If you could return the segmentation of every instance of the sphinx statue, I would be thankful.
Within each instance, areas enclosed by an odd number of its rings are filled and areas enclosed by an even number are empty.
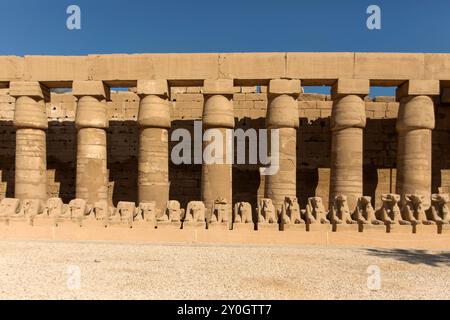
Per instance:
[[[309,197],[306,209],[305,219],[307,224],[313,224],[318,223],[325,224],[329,224],[330,222],[326,217],[326,212],[324,207],[323,202],[321,197]]]
[[[106,200],[100,200],[96,202],[95,202],[93,206],[89,215],[91,218],[95,218],[97,220],[108,220],[108,218],[114,214],[115,208],[109,205],[108,201]]]
[[[449,198],[449,194],[432,194],[431,199],[431,204],[430,208],[426,212],[428,220],[433,221],[438,224],[450,224],[450,217],[448,204],[450,200]]]
[[[190,201],[187,206],[187,207],[183,221],[190,222],[205,222],[206,216],[206,211],[204,203],[201,201]]]
[[[138,210],[136,210],[136,215],[134,216],[134,220],[137,221],[142,221],[149,222],[151,223],[156,224],[157,220],[157,215],[156,202],[154,201],[150,201],[148,202],[140,202],[138,208]]]
[[[258,213],[258,222],[263,223],[277,223],[277,219],[274,205],[273,204],[271,199],[267,198],[262,198],[260,201],[257,209]]]
[[[28,217],[32,219],[37,216],[44,213],[44,205],[42,200],[36,199],[25,199],[21,201],[21,206],[19,215],[24,217]]]
[[[400,195],[392,193],[382,194],[381,196],[382,204],[381,208],[376,211],[376,218],[382,221],[386,224],[399,224],[401,221],[401,214],[399,206]]]
[[[352,220],[347,200],[347,197],[344,195],[339,195],[335,196],[330,210],[328,215],[328,219],[330,220],[332,224],[341,224],[343,223],[350,224],[357,223],[353,220]]]
[[[182,209],[180,207],[180,203],[176,200],[168,200],[166,206],[166,216],[168,217],[168,221],[171,222],[179,222],[183,215]]]
[[[285,200],[283,206],[286,213],[282,215],[287,217],[287,223],[285,220],[285,223],[298,224],[302,224],[306,223],[302,220],[301,216],[301,212],[297,197],[285,197]]]
[[[235,204],[234,209],[234,223],[252,223],[253,221],[251,204],[247,202],[239,202]]]
[[[133,221],[137,215],[138,211],[134,202],[123,201],[119,201],[116,209],[114,215],[110,217],[113,222],[126,222],[131,225]]]
[[[358,198],[356,207],[352,218],[360,224],[369,224],[380,225],[384,224],[383,221],[377,219],[375,213],[375,211],[371,203],[371,197],[369,196],[363,196]]]
[[[86,217],[84,216],[88,216],[91,211],[91,209],[87,204],[86,200],[78,198],[77,198],[75,199],[74,199],[69,202],[67,211],[63,214],[65,218],[66,216],[70,219],[82,219]]]
[[[228,222],[230,213],[229,210],[229,206],[227,200],[221,197],[218,197],[214,202],[211,211],[211,222],[217,222],[221,223],[224,222]]]
[[[435,222],[427,220],[425,211],[423,207],[423,202],[424,196],[419,194],[405,194],[405,203],[403,207],[401,212],[402,216],[401,224],[413,224],[411,225],[424,224],[429,225]]]
[[[20,201],[19,199],[11,198],[5,198],[0,201],[0,217],[11,217],[19,215],[21,210],[20,205]]]

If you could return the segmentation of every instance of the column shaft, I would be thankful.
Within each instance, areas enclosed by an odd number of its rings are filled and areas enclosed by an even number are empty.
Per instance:
[[[138,92],[141,97],[139,109],[138,120],[140,127],[139,152],[138,159],[138,202],[147,202],[154,201],[156,205],[158,218],[165,214],[166,206],[169,199],[169,164],[168,131],[171,125],[170,106],[167,93],[167,81],[155,81],[161,87],[160,91],[155,91],[155,82],[151,81],[138,83]],[[157,92],[159,94],[149,94],[147,93]]]
[[[358,197],[363,196],[363,129],[366,123],[365,112],[365,105],[363,99],[356,95],[346,95],[334,101],[331,122],[332,139],[331,148],[330,187],[330,204],[334,199],[336,195],[346,195],[348,203],[350,208],[355,208]]]
[[[400,106],[396,125],[398,133],[397,168],[396,183],[396,192],[401,195],[403,199],[406,194],[420,194],[424,196],[424,203],[427,208],[430,204],[432,175],[432,161],[431,157],[432,151],[432,130],[435,124],[434,115],[434,108],[432,99],[427,96],[412,96],[402,98],[400,102]]]
[[[234,128],[234,116],[233,107],[230,96],[218,94],[205,95],[205,100],[203,114],[203,125],[205,130],[212,129],[221,134],[223,138],[222,144],[223,150],[216,150],[216,152],[220,152],[221,156],[216,155],[216,159],[221,158],[221,163],[205,163],[205,158],[202,165],[201,194],[202,200],[208,209],[212,208],[214,201],[221,197],[226,200],[230,211],[232,207],[232,163],[228,162],[226,151],[227,140],[226,129],[230,129]],[[210,142],[203,142],[203,149],[205,151]]]
[[[42,88],[39,83],[32,83],[20,82],[11,84],[11,91],[17,96],[16,100],[14,118],[14,124],[16,128],[16,146],[15,169],[15,197],[21,200],[26,199],[37,199],[45,201],[47,198],[47,180],[46,145],[46,130],[48,126],[47,120],[45,102],[42,95]],[[32,96],[24,95],[31,90],[37,92]]]
[[[95,96],[78,94],[79,98],[76,113],[76,126],[78,130],[77,141],[77,157],[76,180],[76,197],[86,200],[88,204],[95,204],[95,202],[102,200],[108,200],[108,182],[109,180],[107,166],[107,137],[106,128],[108,127],[107,106],[104,96]],[[83,83],[88,88],[93,85]],[[103,88],[103,84],[99,87]]]
[[[266,127],[271,130],[278,130],[279,136],[278,147],[279,165],[279,169],[277,173],[273,175],[269,175],[265,177],[265,197],[271,199],[276,209],[281,209],[286,197],[296,197],[297,193],[297,163],[296,156],[297,152],[296,147],[297,129],[299,125],[298,108],[298,104],[296,99],[301,89],[299,80],[279,80],[271,80],[269,86],[269,99],[266,120]]]

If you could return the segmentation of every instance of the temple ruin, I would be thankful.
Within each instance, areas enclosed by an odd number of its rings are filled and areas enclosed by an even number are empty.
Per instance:
[[[0,200],[0,232],[31,234],[38,228],[61,229],[70,224],[79,228],[76,238],[84,238],[82,230],[100,228],[105,234],[119,228],[126,230],[117,237],[123,237],[137,229],[143,230],[143,239],[156,228],[159,237],[168,240],[187,229],[208,230],[205,237],[233,233],[270,233],[272,238],[285,233],[298,240],[310,233],[321,233],[389,236],[398,233],[398,239],[414,241],[424,235],[438,241],[450,233],[448,206],[450,185],[450,54],[404,53],[287,53],[121,54],[76,56],[0,56]],[[183,128],[193,133],[195,120],[202,120],[204,130],[211,128],[224,132],[228,129],[277,129],[279,133],[279,171],[274,175],[260,175],[261,164],[200,164],[193,159],[192,164],[173,164],[169,157],[175,143],[170,138],[174,129]],[[396,87],[396,96],[369,97],[371,87]],[[304,93],[309,86],[329,86],[330,94]],[[201,142],[203,150],[209,143]]]

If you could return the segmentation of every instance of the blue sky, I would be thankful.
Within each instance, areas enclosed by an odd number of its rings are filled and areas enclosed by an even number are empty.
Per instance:
[[[413,0],[368,1],[362,0],[317,0],[313,1],[291,0],[225,0],[170,0],[160,1],[130,0],[126,1],[112,0],[38,0],[0,0],[0,55],[29,55],[34,54],[57,55],[81,55],[91,53],[193,52],[305,51],[450,52],[450,0],[423,1]],[[66,25],[66,9],[71,3],[81,7],[81,30],[67,30]],[[371,3],[381,7],[381,30],[370,30],[366,28],[367,8]]]

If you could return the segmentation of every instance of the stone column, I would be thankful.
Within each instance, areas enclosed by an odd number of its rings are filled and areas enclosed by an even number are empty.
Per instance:
[[[350,211],[356,207],[358,197],[363,196],[363,130],[366,124],[365,105],[363,98],[369,93],[369,80],[359,79],[340,79],[332,86],[332,93],[333,103],[330,128],[331,132],[331,153],[330,176],[330,205],[337,194],[346,195]]]
[[[432,176],[432,130],[435,126],[434,105],[431,95],[439,95],[439,81],[427,80],[411,80],[401,85],[397,90],[397,99],[400,103],[396,125],[398,136],[396,187],[396,193],[400,194],[403,202],[405,194],[422,194],[424,197],[424,207],[428,208],[430,204]]]
[[[265,178],[265,198],[271,198],[276,210],[280,209],[286,197],[296,197],[296,143],[297,129],[299,125],[298,106],[297,98],[301,90],[301,84],[300,80],[274,79],[269,82],[268,93],[268,106],[266,120],[266,126],[269,130],[278,129],[279,135],[278,147],[279,151],[279,169],[277,173],[273,175],[267,175]]]
[[[108,200],[108,180],[109,180],[107,168],[107,130],[109,121],[107,111],[106,99],[109,98],[109,89],[104,85],[102,81],[75,81],[73,84],[73,95],[78,98],[75,123],[78,131],[77,140],[77,157],[76,180],[76,197],[86,200],[88,204],[93,204],[100,200]]]
[[[203,89],[204,97],[204,105],[202,121],[205,134],[214,133],[214,130],[207,132],[210,129],[215,129],[216,133],[221,133],[223,138],[222,143],[223,148],[226,148],[227,143],[231,142],[232,136],[226,136],[227,130],[234,128],[234,114],[232,100],[232,95],[234,91],[233,80],[229,79],[222,79],[218,80],[205,80]],[[201,185],[201,197],[207,209],[211,209],[215,200],[220,197],[224,198],[227,201],[230,211],[232,207],[232,164],[226,160],[234,155],[228,155],[225,150],[216,150],[216,163],[205,163],[205,159],[203,159]],[[203,145],[204,152],[212,142],[204,141]]]
[[[139,107],[138,120],[140,127],[139,152],[138,161],[138,198],[139,202],[155,201],[158,210],[157,217],[164,215],[167,202],[169,199],[169,168],[168,131],[171,125],[170,106],[168,90],[168,85],[166,80],[139,80],[137,86],[137,93],[141,98]]]
[[[10,82],[10,95],[16,98],[14,117],[13,123],[16,128],[16,147],[15,170],[15,197],[21,200],[26,199],[37,199],[46,201],[47,197],[47,176],[46,153],[46,130],[48,126],[45,101],[49,101],[50,94],[48,89],[43,86],[38,82]]]

